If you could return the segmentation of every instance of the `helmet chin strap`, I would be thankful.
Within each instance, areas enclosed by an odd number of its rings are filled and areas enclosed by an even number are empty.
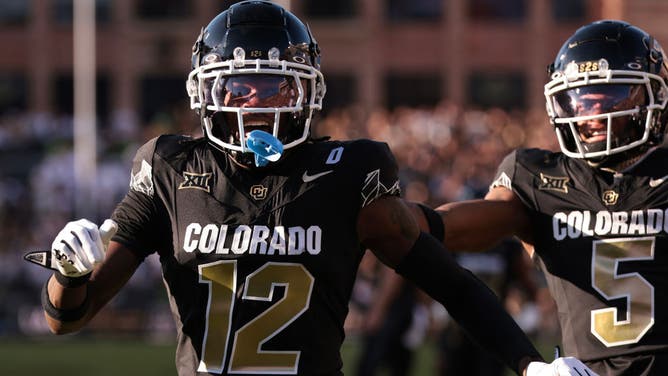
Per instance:
[[[246,147],[255,154],[255,163],[256,167],[264,167],[270,162],[275,162],[279,160],[283,152],[283,145],[280,140],[279,140],[271,134],[267,132],[259,130],[253,130],[248,135],[246,139]]]

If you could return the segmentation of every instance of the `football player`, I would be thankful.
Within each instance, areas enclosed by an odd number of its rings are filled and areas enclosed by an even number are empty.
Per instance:
[[[580,359],[600,375],[668,375],[668,303],[666,299],[668,260],[668,194],[668,149],[662,144],[667,120],[668,78],[666,56],[656,39],[639,28],[622,21],[602,20],[580,27],[563,45],[549,68],[549,82],[544,86],[548,113],[562,152],[523,148],[511,152],[500,165],[496,176],[485,199],[443,205],[437,209],[440,216],[427,213],[437,229],[441,219],[445,225],[445,243],[451,250],[484,250],[505,236],[518,235],[539,258],[557,306],[565,353]]]
[[[372,250],[378,257],[440,301],[479,342],[519,374],[540,375],[571,375],[588,370],[575,358],[561,358],[547,364],[487,287],[455,263],[435,237],[421,232],[406,203],[401,201],[395,161],[386,144],[367,140],[343,142],[310,139],[311,116],[321,108],[326,85],[320,70],[320,51],[309,29],[291,13],[271,2],[254,0],[237,3],[214,18],[201,32],[192,50],[192,69],[186,84],[191,106],[200,116],[205,137],[197,139],[163,134],[141,146],[134,159],[129,192],[101,228],[87,220],[71,221],[56,237],[49,252],[26,256],[58,270],[43,289],[42,302],[50,329],[59,335],[81,329],[120,290],[147,255],[158,253],[177,333],[176,365],[179,375],[258,374],[340,375],[343,366],[339,351],[344,338],[344,321],[358,265],[366,248]]]

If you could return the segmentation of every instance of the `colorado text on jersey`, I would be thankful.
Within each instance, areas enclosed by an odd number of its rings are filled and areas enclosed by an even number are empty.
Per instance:
[[[645,209],[641,210],[611,212],[602,210],[597,212],[585,211],[557,212],[552,218],[554,240],[562,240],[566,238],[577,238],[587,236],[628,235],[651,235],[663,232],[668,234],[668,210],[658,209]]]
[[[235,228],[228,242],[228,225],[207,224],[203,226],[198,223],[191,223],[186,227],[183,246],[184,251],[189,252],[198,251],[202,253],[231,254],[290,255],[310,254],[315,256],[321,252],[322,238],[322,229],[318,226],[311,226],[307,228],[300,226],[293,226],[289,227],[281,226],[270,227],[262,225],[241,225]]]

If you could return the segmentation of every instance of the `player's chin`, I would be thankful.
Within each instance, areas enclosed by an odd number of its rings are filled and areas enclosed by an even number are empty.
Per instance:
[[[605,151],[607,147],[607,138],[603,137],[603,139],[599,139],[598,141],[592,142],[583,142],[583,146],[586,152],[590,153],[595,152]]]
[[[586,144],[596,144],[602,142],[606,142],[607,140],[607,133],[605,132],[601,132],[603,133],[599,133],[593,134],[589,136],[584,136],[582,137],[582,141]]]

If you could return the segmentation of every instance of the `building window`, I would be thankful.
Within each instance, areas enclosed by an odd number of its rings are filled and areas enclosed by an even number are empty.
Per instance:
[[[52,105],[56,114],[63,115],[74,115],[74,87],[73,76],[68,74],[62,75],[57,75],[54,79],[52,89],[53,91],[51,97],[54,101]],[[110,81],[107,75],[98,74],[96,81],[96,113],[101,126],[105,125],[109,119],[111,98]]]
[[[0,26],[17,25],[21,25],[26,23],[31,4],[31,0],[4,0],[0,2]]]
[[[324,114],[335,109],[347,107],[354,104],[358,99],[356,95],[357,91],[357,83],[355,77],[349,74],[332,74],[324,72],[324,75],[327,89],[325,97],[323,101],[323,108],[322,113]]]
[[[25,77],[20,75],[2,74],[0,77],[0,116],[12,113],[19,113],[27,110],[27,82]]]
[[[180,20],[191,16],[193,12],[192,2],[180,0],[140,0],[136,2],[136,14],[139,19],[148,20],[178,19]]]
[[[330,0],[302,0],[304,14],[306,19],[335,19],[352,18],[357,14],[356,3],[354,0],[338,0],[334,1]]]
[[[74,0],[53,0],[52,6],[53,18],[57,24],[65,25],[71,25],[73,21],[73,4]],[[96,22],[101,23],[109,22],[111,15],[112,0],[95,0],[95,8]]]
[[[438,21],[442,18],[444,1],[440,0],[386,0],[386,11],[387,17],[391,22],[414,21]]]
[[[520,73],[474,73],[469,80],[469,103],[483,108],[498,107],[508,110],[517,109],[524,109],[526,106],[526,81],[524,76]]]
[[[559,22],[580,22],[585,20],[586,16],[586,7],[585,0],[552,0],[552,10],[553,18]]]
[[[519,22],[524,20],[527,12],[526,7],[526,0],[470,0],[466,2],[468,15],[471,19],[479,21],[502,21]]]
[[[173,75],[149,76],[141,78],[141,106],[140,121],[144,124],[159,122],[164,126],[176,126],[176,113],[182,110],[190,111],[188,99],[185,93],[185,86],[183,76],[179,75]]]
[[[438,104],[442,96],[441,89],[442,85],[440,76],[436,74],[399,74],[392,73],[386,77],[385,82],[387,96],[386,101],[388,108],[393,109],[400,106],[419,107],[432,107]]]

